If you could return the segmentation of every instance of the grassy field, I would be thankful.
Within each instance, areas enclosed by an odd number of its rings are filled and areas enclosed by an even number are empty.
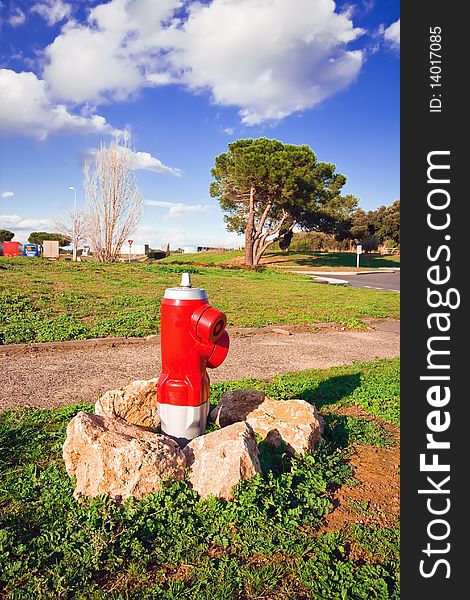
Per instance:
[[[272,267],[292,267],[319,270],[356,270],[357,258],[356,253],[315,252],[303,251],[301,252],[268,252],[262,259],[262,264]],[[363,253],[360,258],[360,265],[359,270],[366,269],[387,268],[400,267],[400,255],[388,255],[386,256],[372,253],[368,254]]]
[[[309,278],[276,270],[253,271],[165,264],[117,263],[113,264],[56,262],[23,258],[0,258],[0,344],[76,339],[115,336],[141,336],[158,332],[160,305],[165,287],[179,285],[181,272],[190,270],[192,274],[193,285],[206,288],[211,302],[226,313],[229,326],[260,326],[272,324],[311,324],[317,322],[335,322],[351,328],[362,328],[366,317],[399,317],[399,296],[392,292],[329,286],[312,283]]]
[[[173,254],[161,260],[162,263],[179,264],[187,264],[200,263],[209,265],[232,264],[230,263],[238,264],[243,256],[243,251],[239,250],[228,250],[219,252],[211,251],[183,254]]]
[[[288,252],[268,252],[262,257],[261,264],[267,267],[285,267],[320,270],[356,270],[356,253],[342,253],[314,251]],[[183,264],[187,263],[192,264],[222,265],[235,264],[241,264],[244,252],[240,250],[232,250],[223,252],[203,252],[191,254],[175,254],[163,259],[163,263]],[[361,255],[360,262],[360,269],[391,268],[400,266],[400,255],[383,255],[371,253]]]
[[[80,410],[92,410],[85,406],[71,406],[57,410],[18,409],[0,415],[0,597],[8,599],[28,598],[92,600],[156,599],[161,600],[253,600],[258,599],[399,600],[399,540],[397,527],[382,528],[357,521],[340,530],[320,531],[326,514],[332,510],[332,494],[339,485],[354,482],[354,473],[348,461],[356,443],[383,446],[391,443],[381,422],[397,422],[399,411],[399,360],[383,360],[337,368],[302,372],[249,383],[279,399],[298,397],[315,402],[327,419],[324,440],[314,456],[288,458],[281,449],[275,452],[261,442],[260,453],[264,474],[240,485],[232,502],[215,499],[202,500],[183,482],[175,483],[141,501],[127,501],[121,506],[104,497],[78,504],[73,498],[73,484],[66,475],[61,456],[67,422]],[[380,419],[372,422],[361,418],[330,416],[331,409],[354,403]],[[212,403],[216,402],[223,391],[248,385],[246,381],[212,385]],[[363,510],[361,501],[355,501],[359,512]]]

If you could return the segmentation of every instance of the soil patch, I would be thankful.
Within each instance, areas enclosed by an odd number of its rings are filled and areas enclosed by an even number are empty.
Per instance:
[[[350,463],[354,469],[354,477],[358,485],[342,486],[333,494],[332,501],[335,507],[333,511],[325,517],[325,524],[321,531],[337,530],[354,523],[384,527],[393,527],[398,525],[400,506],[400,433],[398,427],[371,416],[355,405],[334,410],[336,414],[355,417],[359,417],[378,422],[389,434],[393,440],[393,447],[378,447],[359,444],[355,444]]]

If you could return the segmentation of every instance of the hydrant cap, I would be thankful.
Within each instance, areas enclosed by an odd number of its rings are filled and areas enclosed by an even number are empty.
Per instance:
[[[176,288],[166,288],[163,298],[175,300],[207,300],[208,298],[206,290],[202,288],[192,288],[191,286],[190,273],[182,273],[182,277],[180,287]]]
[[[177,288],[168,288],[165,290],[164,297],[165,299],[178,300],[208,300],[208,298],[206,290],[202,288],[189,288],[179,287]]]

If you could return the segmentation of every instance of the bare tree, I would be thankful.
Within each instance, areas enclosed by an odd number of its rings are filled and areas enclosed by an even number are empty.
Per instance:
[[[54,228],[57,232],[70,238],[73,249],[73,261],[77,261],[77,248],[88,239],[88,233],[90,218],[88,212],[82,209],[72,210],[67,212],[63,220],[56,220],[53,222]]]
[[[129,144],[129,136],[124,136],[114,140],[107,145],[102,144],[95,157],[94,164],[86,163],[84,169],[85,178],[84,185],[90,216],[88,231],[88,237],[99,260],[103,262],[113,262],[118,258],[123,244],[135,230],[139,223],[142,212],[143,199],[138,190],[137,183],[132,164],[132,154]]]

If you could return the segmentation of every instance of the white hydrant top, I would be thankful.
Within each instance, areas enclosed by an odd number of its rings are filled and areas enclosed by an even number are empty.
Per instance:
[[[183,273],[182,274],[180,286],[181,287],[187,288],[191,288],[192,287],[190,273],[185,273],[187,272]]]

